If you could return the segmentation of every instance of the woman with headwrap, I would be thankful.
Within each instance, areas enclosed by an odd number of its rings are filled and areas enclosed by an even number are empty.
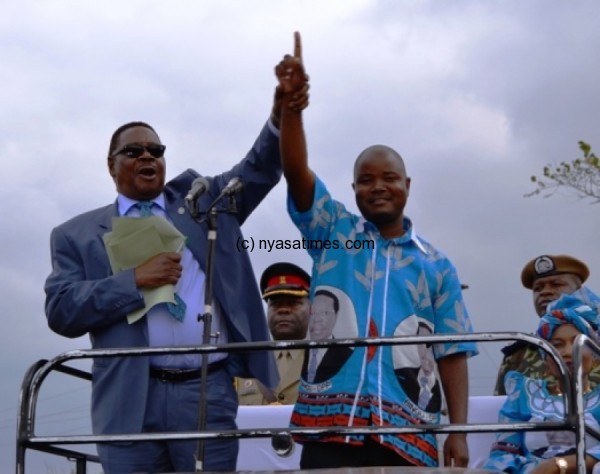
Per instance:
[[[496,471],[513,473],[560,474],[577,472],[575,442],[575,433],[568,431],[556,431],[542,432],[523,431],[498,433],[485,468]],[[515,371],[508,372],[505,378],[507,398],[498,417],[501,423],[560,421],[564,419],[564,399],[560,373],[553,359],[547,356],[548,371],[555,376],[549,380],[530,379]],[[566,364],[573,378],[572,350],[575,338],[582,333],[597,341],[599,307],[578,291],[571,295],[565,295],[548,306],[546,314],[540,319],[537,334],[555,347]],[[600,431],[600,386],[590,390],[588,375],[592,367],[593,355],[586,349],[582,357],[583,384],[586,425]],[[586,449],[585,464],[587,472],[592,472],[593,467],[600,459],[600,442],[591,436],[586,436]]]

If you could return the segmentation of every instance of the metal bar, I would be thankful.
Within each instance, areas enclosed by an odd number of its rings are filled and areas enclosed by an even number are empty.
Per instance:
[[[261,350],[292,349],[332,347],[352,347],[403,345],[426,343],[471,342],[496,342],[521,340],[538,347],[549,354],[556,362],[565,386],[565,418],[563,422],[500,424],[459,424],[427,425],[402,427],[320,428],[309,429],[287,428],[287,432],[295,434],[368,434],[372,432],[387,434],[408,433],[426,433],[487,432],[525,430],[537,431],[567,430],[576,432],[578,461],[584,457],[585,426],[583,415],[581,356],[581,345],[590,346],[599,355],[600,349],[591,339],[579,335],[574,348],[574,365],[577,376],[575,386],[578,391],[574,394],[567,367],[554,347],[546,341],[531,335],[517,332],[500,332],[496,333],[479,333],[452,335],[402,336],[391,337],[298,341],[275,341],[158,348],[130,348],[74,350],[63,353],[49,361],[39,361],[30,368],[23,381],[20,397],[20,406],[17,435],[17,474],[24,474],[25,449],[29,448],[44,451],[51,451],[50,444],[76,444],[103,443],[117,441],[166,440],[260,437],[266,437],[281,433],[281,429],[257,430],[244,430],[215,432],[209,431],[201,432],[159,433],[41,437],[35,436],[34,427],[37,398],[42,383],[50,372],[58,371],[86,379],[92,378],[89,373],[63,365],[70,360],[124,356],[142,356],[166,354],[209,354],[215,352],[248,352]],[[591,430],[592,435],[599,435]]]
[[[522,430],[537,431],[546,431],[565,430],[565,422],[524,422],[520,423],[468,424],[428,424],[409,426],[386,427],[368,426],[356,428],[348,427],[292,428],[284,428],[289,434],[307,435],[320,435],[343,434],[347,435],[368,434],[398,434],[402,433],[419,434],[433,432],[445,434],[454,433],[481,433]],[[198,439],[226,439],[270,437],[275,434],[281,433],[282,428],[271,428],[267,429],[240,429],[236,430],[176,432],[105,435],[42,436],[30,438],[27,443],[32,446],[38,444],[80,444],[122,442]]]

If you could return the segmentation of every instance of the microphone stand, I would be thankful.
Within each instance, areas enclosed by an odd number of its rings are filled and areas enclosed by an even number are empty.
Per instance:
[[[213,309],[214,298],[213,293],[213,278],[214,258],[217,236],[217,216],[219,212],[233,213],[237,213],[235,198],[233,195],[229,195],[229,206],[225,209],[217,209],[216,204],[225,196],[221,194],[212,202],[205,214],[205,218],[199,218],[201,213],[195,203],[189,205],[189,211],[192,216],[198,223],[207,222],[208,228],[207,265],[205,276],[204,307],[204,313],[198,316],[198,321],[203,321],[203,339],[202,344],[206,345],[210,344],[210,339],[219,337],[219,333],[211,334],[212,329]],[[198,415],[198,431],[203,432],[206,428],[206,394],[207,390],[206,385],[206,380],[208,373],[208,360],[209,354],[203,352],[201,366],[201,378],[200,397]],[[199,439],[196,452],[195,467],[196,472],[202,472],[204,467],[205,445],[205,439]]]

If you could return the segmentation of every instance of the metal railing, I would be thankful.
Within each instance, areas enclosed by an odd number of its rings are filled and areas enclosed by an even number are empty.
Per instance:
[[[554,347],[544,340],[528,334],[516,332],[495,332],[452,335],[409,336],[326,340],[320,341],[282,341],[157,348],[131,348],[75,350],[67,351],[50,360],[41,360],[32,365],[24,377],[20,391],[16,446],[16,474],[24,474],[26,451],[31,449],[65,457],[76,462],[76,474],[85,474],[88,462],[99,462],[98,456],[63,447],[67,446],[124,441],[142,441],[270,437],[283,433],[308,435],[355,434],[441,433],[485,433],[503,431],[570,431],[575,433],[578,473],[585,474],[585,436],[586,432],[600,440],[600,433],[584,425],[584,415],[582,355],[586,345],[600,358],[600,346],[584,335],[578,336],[574,347],[573,362],[575,381],[573,386],[566,365]],[[98,435],[37,436],[35,430],[36,411],[38,395],[43,382],[51,372],[56,371],[86,380],[91,380],[91,373],[64,365],[67,361],[113,357],[133,357],[172,354],[208,354],[216,352],[248,352],[262,350],[405,345],[429,343],[468,342],[499,342],[516,340],[523,341],[539,347],[554,359],[564,381],[565,413],[563,421],[555,422],[494,423],[464,424],[426,424],[414,426],[380,427],[372,426],[356,428],[350,427],[247,429],[223,431],[147,433]]]

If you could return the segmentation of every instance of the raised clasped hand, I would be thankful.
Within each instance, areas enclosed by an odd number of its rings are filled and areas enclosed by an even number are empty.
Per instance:
[[[309,77],[305,74],[302,58],[302,50],[301,37],[299,32],[294,32],[294,51],[293,55],[285,55],[275,69],[275,73],[279,83],[278,89],[284,95],[284,103],[293,110],[299,111],[304,109],[308,104],[308,91],[309,87],[308,83]]]

